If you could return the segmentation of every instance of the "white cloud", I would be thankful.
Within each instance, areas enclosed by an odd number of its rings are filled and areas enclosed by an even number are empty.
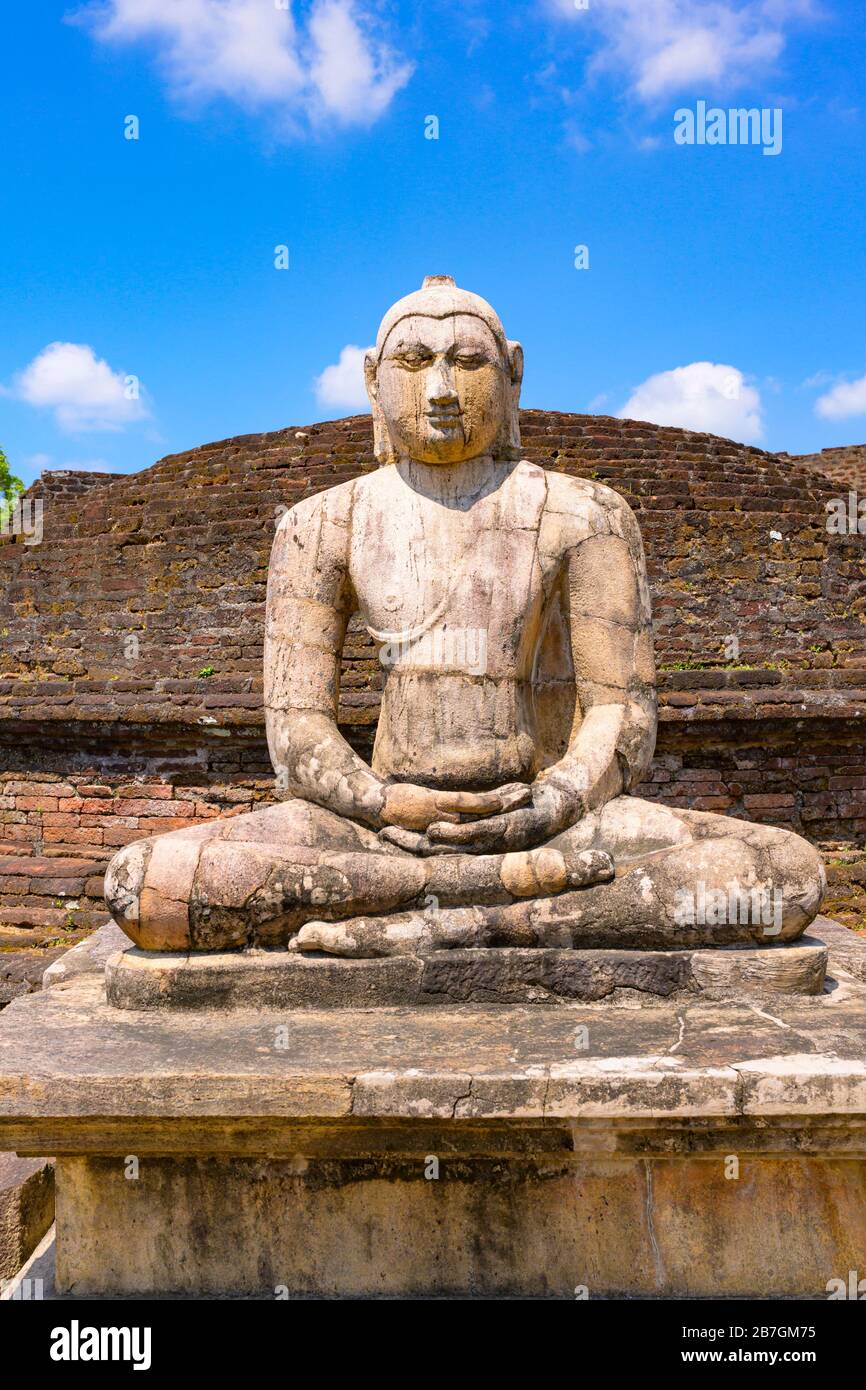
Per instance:
[[[365,353],[372,349],[348,345],[341,349],[338,363],[327,366],[315,380],[316,398],[320,404],[364,410],[369,410],[369,402],[365,387],[363,366]]]
[[[815,412],[823,418],[833,420],[866,414],[866,374],[860,378],[849,382],[841,382],[819,397],[815,405]]]
[[[651,376],[636,389],[617,415],[622,418],[630,418],[717,434],[743,442],[757,441],[762,435],[761,400],[758,390],[748,385],[742,373],[733,366],[708,362],[697,362]]]
[[[314,0],[305,33],[296,26],[291,0],[282,9],[272,0],[102,0],[86,6],[73,17],[88,24],[101,42],[153,43],[175,98],[190,105],[225,97],[247,108],[271,108],[291,118],[303,113],[314,120],[326,115],[340,122],[368,124],[382,114],[398,90],[408,82],[414,66],[399,60],[373,33],[373,21],[358,11],[354,0]]]
[[[310,17],[310,32],[315,51],[309,74],[328,112],[347,122],[372,123],[387,108],[396,92],[409,81],[412,71],[412,64],[397,63],[385,49],[375,50],[366,40],[349,4],[344,0],[319,0]]]
[[[785,47],[787,26],[799,20],[818,17],[812,0],[670,0],[604,0],[585,11],[576,10],[573,0],[546,0],[561,16],[592,27],[592,34],[602,42],[591,63],[589,72],[609,70],[626,75],[633,93],[648,102],[685,88],[706,87],[705,95],[759,77],[772,69]]]
[[[53,409],[57,425],[71,432],[118,430],[128,424],[146,417],[148,413],[140,397],[138,378],[113,371],[105,360],[97,358],[92,348],[85,344],[55,342],[50,344],[16,377],[13,392],[20,399],[33,406]]]

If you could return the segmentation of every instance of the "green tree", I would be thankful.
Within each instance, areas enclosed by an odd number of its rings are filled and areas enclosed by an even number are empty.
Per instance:
[[[0,524],[5,530],[9,515],[18,495],[24,491],[24,484],[20,479],[11,473],[7,456],[0,446]]]

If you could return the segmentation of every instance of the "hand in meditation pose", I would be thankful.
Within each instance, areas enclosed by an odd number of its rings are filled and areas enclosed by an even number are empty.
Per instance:
[[[650,603],[640,531],[632,511],[614,491],[593,482],[545,470],[520,458],[517,419],[523,355],[486,302],[439,275],[389,309],[365,366],[379,468],[296,504],[279,523],[269,569],[265,658],[265,709],[271,759],[289,799],[263,809],[132,843],[114,856],[106,876],[105,897],[123,931],[146,950],[209,951],[271,945],[350,956],[373,956],[465,946],[662,946],[784,940],[800,935],[819,910],[825,880],[819,856],[806,841],[787,831],[645,801],[628,794],[647,774],[656,738],[656,701]],[[355,754],[336,726],[340,657],[349,618],[356,610],[379,646],[386,676],[371,767]],[[741,910],[688,913],[691,896]],[[772,915],[747,909],[770,893],[778,910]]]

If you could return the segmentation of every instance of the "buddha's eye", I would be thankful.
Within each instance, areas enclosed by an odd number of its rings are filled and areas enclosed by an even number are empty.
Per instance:
[[[487,364],[488,359],[484,353],[465,353],[457,355],[456,360],[457,365],[466,370],[475,370]]]
[[[418,370],[430,364],[433,360],[433,354],[418,349],[396,354],[390,359],[398,366],[410,370]]]

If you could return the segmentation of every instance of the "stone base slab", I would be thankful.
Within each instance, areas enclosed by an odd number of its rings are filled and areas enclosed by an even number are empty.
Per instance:
[[[829,1282],[862,1267],[866,1247],[866,1160],[716,1155],[711,1158],[576,1155],[563,1134],[561,1148],[524,1141],[522,1154],[509,1160],[506,1178],[501,1158],[453,1155],[445,1133],[430,1133],[425,1152],[340,1160],[315,1159],[300,1151],[287,1161],[196,1158],[144,1159],[134,1181],[122,1157],[67,1158],[58,1163],[58,1240],[56,1273],[57,1293],[75,1296],[162,1294],[269,1297],[510,1297],[533,1298],[727,1296],[826,1298]]]
[[[828,982],[823,993],[716,998],[707,990],[665,998],[622,990],[619,1000],[328,1009],[272,1007],[130,1010],[109,1005],[100,960],[10,1004],[0,1016],[0,1148],[57,1156],[57,1273],[60,1296],[449,1297],[828,1297],[828,1285],[866,1267],[866,983],[851,970],[864,946],[853,935],[819,921],[814,929],[830,943]]]
[[[107,1000],[115,1007],[128,1010],[275,1007],[298,1008],[359,1008],[400,1005],[415,1006],[468,1003],[547,1004],[569,1000],[594,1001],[619,996],[623,990],[663,998],[704,992],[818,995],[824,988],[828,952],[823,942],[808,937],[775,946],[660,951],[597,949],[574,950],[502,948],[443,950],[426,955],[354,960],[267,950],[205,954],[153,953],[130,948],[109,957],[106,967]]]

